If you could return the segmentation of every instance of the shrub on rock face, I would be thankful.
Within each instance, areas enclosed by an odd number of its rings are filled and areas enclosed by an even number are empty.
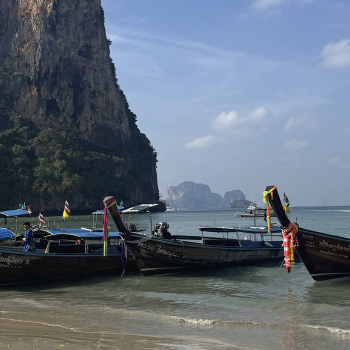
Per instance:
[[[103,11],[100,1],[81,0],[77,1],[63,0],[21,1],[1,0],[0,11],[0,121],[0,171],[8,170],[2,177],[0,205],[18,205],[19,201],[30,200],[32,210],[47,209],[58,209],[67,198],[72,209],[94,209],[101,206],[104,195],[113,195],[123,199],[125,206],[157,202],[159,198],[156,169],[157,153],[146,136],[138,129],[136,115],[130,111],[127,100],[117,81],[115,67],[110,57],[110,41],[106,36]]]

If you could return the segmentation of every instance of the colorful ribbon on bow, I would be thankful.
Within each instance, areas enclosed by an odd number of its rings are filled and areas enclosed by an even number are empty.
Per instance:
[[[271,226],[270,209],[270,205],[269,194],[273,199],[273,192],[277,187],[278,186],[274,186],[271,190],[263,192],[263,200],[265,205],[266,203],[267,207],[267,218],[268,234],[272,233],[271,232]]]
[[[299,245],[298,244],[297,234],[298,230],[298,225],[291,222],[290,222],[287,228],[286,229],[282,229],[283,240],[284,254],[285,258],[284,259],[284,266],[286,267],[286,271],[289,273],[291,272],[291,268],[294,267],[294,248]]]

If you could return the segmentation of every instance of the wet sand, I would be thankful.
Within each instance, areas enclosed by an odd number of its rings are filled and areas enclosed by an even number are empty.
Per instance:
[[[1,331],[0,338],[0,349],[8,349],[15,350],[19,349],[32,350],[66,349],[73,350],[98,349],[130,350],[161,349],[184,349],[188,350],[211,349],[224,349],[239,350],[240,348],[223,344],[216,344],[210,341],[206,344],[202,343],[200,344],[184,339],[167,338],[154,336],[152,337],[143,335],[115,334],[99,332],[82,332],[64,328],[59,326],[22,321],[0,319],[0,327]]]

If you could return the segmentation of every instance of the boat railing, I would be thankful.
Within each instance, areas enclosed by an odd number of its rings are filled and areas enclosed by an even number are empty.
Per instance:
[[[199,226],[198,228],[202,233],[201,239],[203,240],[208,237],[204,237],[204,232],[208,232],[212,233],[214,232],[218,234],[222,234],[222,237],[217,237],[215,238],[228,239],[233,236],[240,242],[241,241],[248,240],[253,242],[262,241],[268,242],[269,241],[281,241],[281,231],[277,231],[269,233],[265,230],[259,232],[259,231],[254,232],[253,229],[250,232],[247,228],[244,232],[242,229],[238,228],[213,227],[212,227]]]

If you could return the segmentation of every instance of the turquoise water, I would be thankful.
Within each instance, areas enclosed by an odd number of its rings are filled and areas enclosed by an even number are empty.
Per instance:
[[[97,333],[108,339],[112,338],[117,345],[122,333],[130,339],[138,338],[137,342],[122,348],[129,349],[281,349],[291,350],[308,349],[350,349],[350,278],[318,282],[311,278],[302,263],[298,263],[289,275],[286,272],[280,261],[273,264],[222,269],[189,274],[172,274],[144,277],[137,273],[126,272],[121,279],[119,271],[112,275],[96,276],[38,284],[4,288],[0,290],[1,300],[0,319],[32,324],[53,325],[89,335]],[[254,224],[252,218],[236,218],[234,209],[222,211],[182,211],[148,214],[135,214],[130,217],[124,217],[124,221],[135,223],[148,234],[152,225],[167,219],[172,234],[199,234],[197,226],[245,226]],[[297,219],[300,226],[313,230],[350,237],[350,207],[301,207],[292,209],[290,217],[293,222]],[[92,226],[92,218],[88,216],[80,217],[70,216],[64,223],[65,227]],[[50,224],[62,225],[60,218],[47,218]],[[120,347],[107,342],[99,348],[116,349]],[[264,224],[261,218],[256,224]]]

